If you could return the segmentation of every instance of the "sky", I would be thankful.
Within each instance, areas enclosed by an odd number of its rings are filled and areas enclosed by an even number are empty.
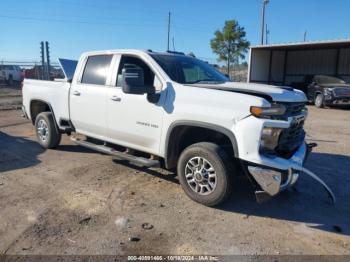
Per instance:
[[[211,62],[216,62],[216,57],[210,47],[210,41],[213,37],[215,31],[222,28],[225,20],[236,19],[246,30],[247,38],[253,46],[260,43],[260,25],[262,0],[119,0],[18,0],[14,1],[2,0],[0,15],[1,32],[0,43],[0,59],[7,61],[40,61],[39,41],[48,41],[50,45],[51,60],[56,61],[58,57],[76,59],[85,51],[126,48],[149,49],[157,51],[164,51],[167,47],[167,32],[168,12],[171,11],[170,49],[173,49],[173,38],[175,49],[186,53],[193,52],[196,56]],[[266,10],[266,20],[270,33],[268,39],[270,43],[278,43],[302,41],[306,30],[308,41],[350,38],[350,0],[270,0]]]

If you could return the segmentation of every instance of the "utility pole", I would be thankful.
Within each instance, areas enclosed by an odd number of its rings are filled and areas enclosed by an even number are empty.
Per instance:
[[[41,79],[45,80],[49,80],[50,78],[50,73],[51,69],[50,62],[50,58],[49,43],[46,41],[42,41],[40,42],[41,58],[41,69],[42,67],[41,74]],[[45,61],[45,56],[46,58],[46,64]]]
[[[38,67],[35,61],[34,67],[35,71],[34,69],[35,73],[35,78],[38,79],[39,79],[39,76]]]
[[[262,19],[261,24],[261,45],[264,45],[264,38],[265,22],[265,11],[266,7],[269,2],[269,0],[263,0],[261,19]]]
[[[169,47],[170,33],[170,26],[171,18],[171,14],[169,11],[168,16],[168,29],[167,44],[167,51],[171,50],[170,49]]]
[[[47,69],[47,80],[50,80],[50,71],[51,73],[50,59],[49,44],[46,40],[45,45],[46,49],[46,53]]]
[[[265,30],[265,43],[267,46],[268,42],[268,38],[270,31],[268,30],[268,26],[266,23]]]
[[[40,42],[41,56],[41,69],[42,67],[41,74],[41,79],[44,80],[45,78],[45,62],[44,47],[44,42],[42,41]]]

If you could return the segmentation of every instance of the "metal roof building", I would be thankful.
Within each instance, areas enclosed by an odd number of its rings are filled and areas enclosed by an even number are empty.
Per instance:
[[[248,82],[269,83],[269,84],[299,86],[304,81],[305,75],[311,75],[320,74],[338,76],[349,82],[350,82],[350,39],[342,40],[320,41],[312,42],[303,42],[279,44],[252,46],[250,49],[248,75]]]

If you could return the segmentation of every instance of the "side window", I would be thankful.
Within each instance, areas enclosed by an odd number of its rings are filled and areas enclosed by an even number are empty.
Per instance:
[[[90,84],[101,85],[105,85],[109,68],[111,63],[112,57],[112,55],[97,55],[95,56],[90,56],[87,61],[85,67],[82,78],[81,83]]]
[[[137,57],[123,55],[120,62],[118,70],[116,85],[116,86],[121,87],[122,83],[122,72],[123,68],[128,67],[133,67],[140,68],[143,70],[144,74],[144,79],[145,85],[153,86],[154,84],[155,79],[155,75],[151,69],[144,61]]]

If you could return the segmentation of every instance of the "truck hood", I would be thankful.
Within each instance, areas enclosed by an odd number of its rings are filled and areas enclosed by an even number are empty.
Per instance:
[[[333,88],[350,88],[350,84],[319,84],[320,87]]]
[[[284,87],[260,84],[249,83],[231,82],[226,82],[222,84],[195,84],[190,86],[195,86],[225,91],[241,93],[249,95],[259,96],[264,98],[270,102],[306,102],[307,100],[305,95],[302,91],[294,89],[290,87]]]

